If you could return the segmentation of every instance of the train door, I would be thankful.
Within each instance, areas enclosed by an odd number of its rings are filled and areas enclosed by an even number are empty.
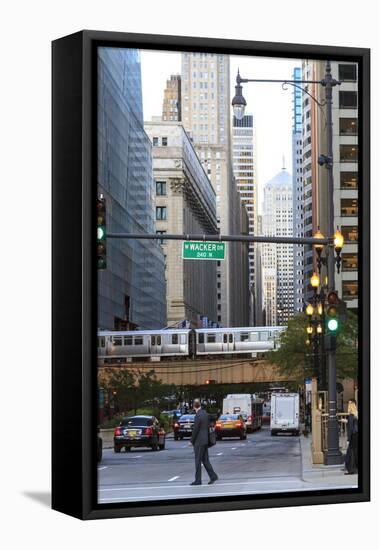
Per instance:
[[[162,352],[162,336],[160,335],[152,335],[151,338],[151,354],[153,354],[160,355]]]
[[[225,352],[229,352],[234,350],[234,335],[231,333],[223,333],[222,336],[223,340],[222,341],[222,351]]]

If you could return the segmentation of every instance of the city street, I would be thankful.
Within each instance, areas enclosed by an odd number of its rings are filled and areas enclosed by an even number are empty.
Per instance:
[[[166,449],[158,452],[153,452],[149,449],[134,449],[129,453],[114,454],[113,449],[104,449],[103,459],[98,468],[99,478],[99,502],[104,503],[197,497],[263,493],[336,488],[336,484],[331,480],[307,482],[302,479],[301,451],[299,437],[283,435],[272,437],[268,428],[262,430],[248,435],[247,440],[227,439],[219,442],[209,451],[211,462],[220,479],[213,485],[208,487],[208,476],[203,468],[203,486],[189,486],[194,478],[194,455],[188,439],[175,441],[169,437],[166,441]],[[353,480],[347,475],[345,487],[352,487]]]

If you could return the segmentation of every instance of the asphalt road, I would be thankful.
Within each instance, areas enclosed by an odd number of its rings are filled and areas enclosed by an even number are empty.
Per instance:
[[[319,489],[329,489],[334,486],[325,482],[306,482],[302,480],[301,455],[299,437],[284,435],[272,437],[267,427],[250,435],[245,441],[230,438],[219,442],[209,450],[210,459],[219,479],[214,485],[208,486],[208,476],[203,468],[202,486],[189,486],[194,478],[194,454],[188,439],[176,441],[170,438],[166,439],[166,450],[154,452],[149,449],[133,449],[128,453],[115,454],[112,449],[104,449],[103,459],[98,468],[99,489],[98,493],[99,503],[157,500],[161,499],[218,496],[232,494],[248,494],[280,492]]]

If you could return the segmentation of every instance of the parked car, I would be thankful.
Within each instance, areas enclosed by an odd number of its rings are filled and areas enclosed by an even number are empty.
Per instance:
[[[174,440],[181,440],[185,437],[191,437],[195,418],[195,414],[185,414],[180,417],[178,421],[174,425]]]
[[[121,422],[119,426],[115,428],[114,435],[114,452],[119,453],[123,447],[128,452],[134,447],[149,447],[154,451],[163,450],[165,447],[165,431],[160,425],[156,417],[152,416],[140,416],[125,417]]]
[[[238,437],[242,440],[246,439],[247,428],[242,416],[243,415],[231,414],[224,414],[219,417],[215,425],[216,437],[219,441],[224,437]]]

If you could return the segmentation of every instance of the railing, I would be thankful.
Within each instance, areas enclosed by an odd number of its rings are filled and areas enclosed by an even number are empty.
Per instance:
[[[341,452],[345,453],[347,449],[348,445],[347,432],[347,421],[348,413],[337,413],[338,426],[339,438],[339,447]],[[322,452],[327,451],[328,447],[328,414],[323,412],[322,417],[321,428],[321,432]]]

